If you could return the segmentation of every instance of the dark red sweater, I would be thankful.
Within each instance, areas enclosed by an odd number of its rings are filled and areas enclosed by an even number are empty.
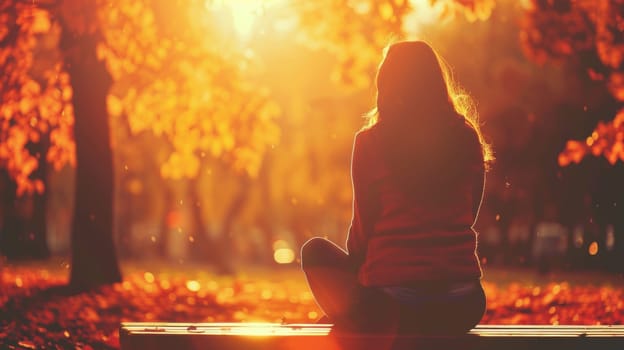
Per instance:
[[[482,274],[476,251],[476,233],[472,227],[475,221],[483,194],[484,176],[483,158],[476,132],[466,124],[464,132],[471,133],[465,140],[471,140],[465,145],[458,145],[460,152],[457,156],[471,158],[458,183],[453,187],[452,200],[442,206],[432,206],[427,199],[407,195],[401,181],[397,181],[382,155],[378,133],[375,126],[357,133],[354,142],[352,158],[353,216],[347,240],[348,253],[358,268],[358,277],[361,284],[367,286],[400,286],[426,281],[456,282],[480,279]]]

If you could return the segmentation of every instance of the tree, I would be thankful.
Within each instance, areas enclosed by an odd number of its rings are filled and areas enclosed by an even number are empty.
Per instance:
[[[232,225],[243,208],[247,198],[246,183],[258,175],[266,150],[279,141],[279,131],[274,121],[279,114],[279,108],[272,100],[267,89],[253,80],[256,67],[253,59],[234,39],[226,24],[218,22],[218,11],[199,1],[186,2],[182,7],[167,1],[146,2],[137,1],[105,8],[101,14],[109,21],[105,35],[107,40],[100,50],[116,80],[108,102],[114,118],[127,118],[131,133],[151,132],[171,149],[159,171],[164,179],[189,179],[188,198],[192,204],[192,214],[198,243],[207,241],[208,253],[204,254],[220,267],[226,266],[227,255],[222,252],[228,249]],[[196,178],[215,160],[232,170],[235,176],[240,178],[241,190],[237,190],[232,201],[219,201],[228,205],[220,221],[221,233],[211,235],[202,215],[205,204],[198,192],[199,182]],[[221,237],[202,241],[203,237]],[[171,21],[172,14],[179,20]]]
[[[94,19],[95,3],[66,1],[61,4],[50,2],[35,5],[19,1],[4,3],[7,11],[2,23],[6,26],[2,56],[6,82],[3,86],[3,117],[2,131],[4,135],[0,153],[2,164],[17,184],[17,194],[43,192],[45,178],[34,178],[43,168],[36,159],[46,159],[58,169],[65,164],[77,163],[77,179],[74,221],[72,229],[72,268],[69,285],[79,288],[89,288],[100,284],[120,281],[121,277],[117,264],[110,230],[112,221],[112,168],[106,107],[105,103],[110,81],[105,68],[95,55],[97,36],[96,22],[83,22],[84,18]],[[40,67],[32,64],[38,34],[54,36],[61,54],[51,67]],[[42,144],[40,139],[49,137],[50,146],[36,154],[29,153],[37,147],[27,147],[28,142],[34,145]],[[42,70],[43,84],[32,78],[37,68]],[[37,214],[45,216],[45,209],[40,206]],[[72,131],[79,147],[75,148]],[[75,123],[74,112],[79,120]]]
[[[102,284],[121,282],[121,273],[118,265],[112,233],[113,215],[113,195],[114,189],[112,155],[106,98],[113,81],[103,61],[97,57],[96,49],[101,38],[97,18],[97,5],[95,1],[80,2],[64,1],[60,8],[60,23],[62,31],[61,44],[64,54],[64,60],[73,90],[72,100],[75,114],[74,139],[76,146],[76,165],[75,206],[71,237],[71,251],[72,263],[70,277],[70,285],[79,289],[96,287]]]
[[[4,72],[0,78],[0,166],[5,174],[3,178],[8,187],[3,198],[5,210],[3,214],[4,220],[1,236],[3,253],[16,258],[45,258],[48,254],[46,243],[45,214],[46,197],[45,193],[46,163],[51,163],[57,170],[66,164],[74,164],[73,143],[70,136],[73,119],[71,105],[71,89],[68,76],[55,57],[54,42],[57,38],[48,12],[32,5],[18,1],[5,1],[0,6],[0,69]],[[32,209],[18,211],[18,202],[24,203]],[[41,59],[34,53],[52,56],[52,59]]]
[[[588,196],[584,201],[589,203],[582,210],[578,224],[586,224],[583,220],[600,225],[604,242],[608,225],[613,225],[615,238],[612,255],[620,260],[624,249],[624,221],[621,208],[618,204],[624,197],[624,187],[620,180],[624,174],[624,34],[621,24],[624,20],[624,1],[570,1],[566,0],[550,1],[535,0],[528,3],[522,25],[521,39],[528,57],[539,63],[552,62],[572,65],[588,80],[606,89],[611,94],[611,101],[606,104],[615,106],[612,110],[600,108],[596,111],[584,109],[597,125],[583,141],[568,140],[559,155],[558,162],[570,179],[580,179],[583,190]],[[621,269],[621,261],[614,261],[612,266]],[[594,158],[583,161],[588,156]],[[574,188],[578,192],[578,182]],[[600,256],[609,256],[601,252]]]
[[[579,163],[586,155],[604,156],[611,165],[620,160],[624,161],[624,125],[622,121],[624,98],[624,35],[620,25],[624,19],[624,2],[603,0],[586,2],[564,0],[552,1],[535,0],[527,3],[520,37],[528,57],[541,64],[548,62],[572,62],[592,80],[604,83],[620,107],[620,111],[614,116],[600,116],[608,121],[600,121],[593,132],[583,141],[570,140],[559,156],[559,164],[564,167],[572,163]]]
[[[336,55],[339,61],[334,77],[348,86],[360,88],[370,86],[383,48],[393,41],[406,38],[412,32],[410,16],[415,16],[425,7],[438,6],[438,20],[451,19],[458,15],[464,15],[471,21],[484,20],[489,17],[495,5],[495,0],[432,0],[427,3],[422,1],[386,0],[382,1],[368,0],[353,1],[349,0],[323,0],[311,2],[297,2],[293,4],[293,11],[304,33],[303,40],[309,46],[323,48]],[[319,21],[319,16],[325,20]]]
[[[16,80],[15,87],[4,94],[12,98],[3,98],[3,132],[10,136],[0,150],[3,163],[17,183],[19,192],[44,188],[42,179],[28,179],[37,164],[34,158],[26,153],[25,144],[28,136],[38,137],[38,133],[28,133],[31,124],[37,125],[27,112],[36,107],[71,126],[76,113],[75,132],[77,166],[76,189],[76,210],[72,232],[72,270],[70,284],[81,288],[118,281],[120,277],[112,239],[112,164],[107,107],[114,118],[127,117],[132,132],[151,131],[171,143],[173,151],[160,169],[165,178],[197,177],[202,158],[208,155],[221,160],[245,176],[254,177],[258,173],[264,149],[277,141],[278,132],[272,121],[279,111],[268,99],[267,92],[242,78],[251,63],[239,47],[228,45],[229,40],[211,28],[210,13],[203,2],[197,1],[187,4],[179,15],[189,21],[171,21],[171,16],[179,7],[164,1],[119,1],[113,4],[96,1],[69,1],[50,1],[33,5],[15,1],[16,13],[36,23],[33,13],[47,20],[48,27],[42,29],[36,26],[14,26],[14,37],[23,39],[7,49],[7,55],[31,55],[33,32],[54,29],[60,31],[63,65],[57,65],[58,74],[50,75],[66,85],[62,95],[50,84],[50,103],[66,100],[66,104],[54,110],[31,101],[40,95],[40,87],[27,78],[29,66],[20,66],[17,59],[6,59],[7,69]],[[48,156],[56,161],[69,160],[59,150],[73,150],[71,138],[64,140],[51,134],[51,146]],[[202,41],[203,36],[214,33],[213,41]],[[31,27],[36,28],[20,36],[16,35]],[[3,23],[11,20],[3,15]]]

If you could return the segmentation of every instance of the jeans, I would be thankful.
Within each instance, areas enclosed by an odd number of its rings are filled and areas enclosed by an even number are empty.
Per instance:
[[[329,320],[338,327],[348,330],[362,332],[442,334],[457,334],[466,332],[475,326],[481,319],[485,310],[485,294],[479,280],[449,284],[450,288],[432,288],[431,282],[422,282],[422,289],[416,282],[406,286],[367,287],[360,284],[357,277],[357,267],[351,264],[348,254],[334,243],[322,238],[314,238],[305,243],[301,251],[302,268],[317,303]]]

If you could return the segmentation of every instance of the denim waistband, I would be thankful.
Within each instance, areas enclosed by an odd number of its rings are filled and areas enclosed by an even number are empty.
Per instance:
[[[380,288],[383,292],[400,301],[405,302],[420,302],[427,298],[427,300],[448,297],[459,297],[467,295],[476,291],[480,288],[480,281],[472,281],[468,282],[464,282],[450,283],[441,287],[436,286],[435,289],[425,284],[421,286],[393,286]]]

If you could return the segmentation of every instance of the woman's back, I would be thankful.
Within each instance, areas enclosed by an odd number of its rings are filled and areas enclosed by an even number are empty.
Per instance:
[[[444,137],[444,144],[437,149],[431,145],[423,145],[423,149],[412,148],[411,156],[402,156],[404,163],[395,166],[387,153],[385,134],[381,123],[357,134],[353,158],[353,175],[354,187],[359,189],[356,204],[362,224],[360,229],[352,228],[349,240],[367,240],[366,256],[359,272],[360,281],[365,285],[398,285],[416,281],[445,279],[452,280],[468,280],[480,277],[481,272],[475,255],[476,237],[472,227],[481,198],[483,179],[483,161],[477,135],[469,125],[461,123],[446,132],[453,137]],[[447,154],[437,154],[437,150]]]

